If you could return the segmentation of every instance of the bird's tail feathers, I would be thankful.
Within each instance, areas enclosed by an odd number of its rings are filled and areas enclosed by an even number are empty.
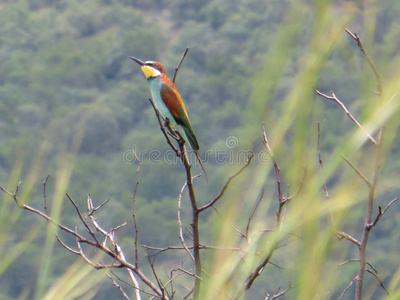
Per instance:
[[[198,151],[199,149],[199,145],[197,140],[195,136],[191,127],[187,126],[182,126],[183,128],[188,141],[191,147],[194,151]]]
[[[202,161],[198,151],[196,149],[195,151],[196,157],[203,171],[206,181],[208,182],[207,174]]]

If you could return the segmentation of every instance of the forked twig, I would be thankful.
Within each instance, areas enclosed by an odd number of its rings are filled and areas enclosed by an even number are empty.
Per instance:
[[[384,210],[383,211],[380,205],[378,208],[378,214],[375,219],[374,222],[368,225],[369,229],[371,229],[377,225],[377,224],[390,206],[395,202],[398,201],[398,197],[396,197],[388,203]]]

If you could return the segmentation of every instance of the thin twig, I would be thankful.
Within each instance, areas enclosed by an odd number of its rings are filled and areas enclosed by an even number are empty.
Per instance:
[[[336,236],[338,239],[339,240],[346,239],[351,242],[358,246],[359,248],[361,244],[362,243],[356,239],[348,234],[344,232],[336,232]]]
[[[130,300],[130,299],[123,289],[122,288],[114,279],[113,277],[108,274],[107,273],[107,277],[111,280],[113,285],[120,291],[122,295],[126,300]]]
[[[345,161],[359,176],[368,186],[369,187],[373,186],[372,185],[372,184],[360,170],[349,160],[346,157],[342,156],[342,157]]]
[[[378,210],[378,214],[375,219],[374,222],[369,225],[369,229],[371,229],[376,226],[379,221],[384,214],[387,210],[394,202],[398,201],[398,200],[397,196],[395,199],[391,200],[385,208],[383,211],[379,205]]]
[[[316,93],[321,96],[329,100],[331,100],[337,103],[342,109],[345,113],[353,122],[353,123],[366,133],[367,137],[373,145],[376,145],[377,143],[376,141],[370,134],[355,118],[349,111],[343,103],[338,99],[333,91],[331,91],[331,95],[328,95],[321,92],[317,90],[315,90]]]
[[[257,209],[263,198],[264,194],[264,189],[262,189],[261,193],[252,209],[249,217],[248,220],[245,232],[245,235],[246,239],[247,239],[249,231],[250,225],[251,222]]]
[[[387,295],[391,295],[390,294],[383,282],[378,275],[379,274],[377,274],[372,271],[368,269],[366,269],[367,272],[371,274],[377,279],[380,284],[380,286],[384,289],[387,294]]]
[[[327,184],[326,176],[325,172],[322,158],[320,149],[321,131],[320,124],[318,121],[317,125],[317,129],[318,133],[317,138],[317,145],[318,161],[321,168],[323,179],[323,187],[325,195],[326,200],[328,200],[330,199],[328,191]],[[334,220],[332,211],[329,206],[329,213],[332,224],[334,224]]]
[[[95,234],[83,217],[80,211],[78,206],[69,194],[67,193],[66,195],[69,200],[74,207],[78,216],[82,223],[84,225],[88,232],[93,238],[96,242],[96,243],[100,243],[99,242]]]
[[[132,198],[132,215],[135,233],[134,239],[135,255],[135,265],[138,269],[139,265],[138,242],[139,236],[139,232],[137,224],[135,209],[136,197],[137,192],[139,184],[139,175],[141,166],[141,162],[139,158],[136,153],[136,152],[132,151],[135,157],[138,162],[138,166],[136,172],[136,182]]]
[[[318,160],[321,167],[322,173],[323,173],[324,183],[323,187],[324,189],[326,199],[330,199],[327,187],[326,178],[325,174],[324,169],[323,163],[320,150],[320,143],[321,135],[320,124],[318,121],[317,126],[318,133],[317,140],[317,146]]]
[[[344,294],[349,290],[353,283],[357,278],[357,276],[355,277],[351,280],[349,284],[343,291],[338,298],[338,300],[344,299],[343,298]]]
[[[163,285],[160,278],[159,277],[155,269],[154,264],[154,258],[153,262],[149,256],[147,256],[148,261],[152,271],[154,278],[155,278],[160,290],[161,290],[162,294],[162,298],[164,299],[165,295],[165,288],[164,290]]]
[[[349,29],[345,29],[345,32],[348,34],[356,41],[359,48],[362,52],[367,61],[371,68],[375,76],[377,81],[378,95],[382,95],[383,92],[382,83],[381,77],[376,68],[375,64],[369,55],[364,47],[362,42],[360,38],[357,34],[358,33],[352,33]]]
[[[350,262],[358,262],[361,260],[357,259],[349,259],[345,261],[337,266],[336,269],[337,269],[342,266]],[[368,262],[365,263],[376,273],[378,273],[378,272],[373,266],[373,265]]]
[[[274,295],[272,295],[271,299],[267,293],[267,298],[266,296],[265,300],[274,300],[279,298],[285,295],[288,291],[292,289],[294,287],[290,284],[292,283],[289,283],[289,287],[286,289],[280,292],[280,287],[278,290]]]
[[[213,206],[217,201],[221,199],[228,187],[232,180],[243,172],[250,164],[252,159],[253,159],[254,155],[253,151],[252,150],[248,156],[247,161],[243,167],[238,171],[234,174],[230,176],[219,193],[214,199],[200,207],[198,210],[201,212]]]
[[[48,180],[50,176],[50,175],[49,173],[43,183],[43,196],[44,206],[44,210],[45,214],[48,214],[47,199],[47,194],[46,187]]]
[[[179,194],[177,204],[177,219],[179,231],[179,238],[183,247],[186,251],[194,263],[195,261],[194,256],[188,248],[186,244],[183,236],[183,232],[182,228],[183,228],[181,220],[181,201],[182,195],[184,190],[187,185],[187,182],[185,182],[185,183],[182,187]]]
[[[287,202],[288,196],[285,200],[285,198],[282,191],[281,184],[280,168],[275,157],[272,149],[268,141],[267,135],[266,132],[265,125],[263,122],[262,126],[263,130],[263,143],[268,151],[274,166],[275,173],[277,186],[278,202],[278,208],[276,212],[277,222],[277,227],[280,228],[282,220],[282,212],[283,208]]]
[[[176,77],[180,67],[187,54],[189,50],[189,48],[186,48],[182,56],[175,69],[174,75],[172,80],[175,84]]]
[[[80,252],[75,250],[71,248],[62,241],[58,234],[56,234],[56,238],[59,243],[67,250],[72,253],[77,254],[75,255],[80,255]]]

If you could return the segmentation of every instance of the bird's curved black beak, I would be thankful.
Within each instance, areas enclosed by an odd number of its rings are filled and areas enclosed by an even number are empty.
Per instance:
[[[129,58],[136,62],[140,65],[142,65],[140,66],[144,65],[144,62],[137,58],[130,56],[129,57]]]

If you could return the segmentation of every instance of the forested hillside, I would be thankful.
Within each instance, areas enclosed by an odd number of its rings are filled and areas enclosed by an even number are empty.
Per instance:
[[[186,179],[185,168],[166,143],[149,100],[149,87],[138,65],[130,60],[129,56],[162,62],[171,78],[185,49],[189,51],[178,72],[176,81],[200,144],[200,154],[204,159],[208,182],[202,177],[194,179],[197,201],[202,205],[217,196],[226,181],[245,164],[247,155],[253,150],[256,158],[234,181],[214,210],[200,217],[200,231],[203,244],[237,249],[240,234],[231,228],[245,228],[255,202],[261,194],[263,199],[252,221],[255,227],[266,229],[274,226],[278,204],[274,167],[263,145],[263,123],[281,171],[282,187],[288,195],[297,195],[287,203],[286,236],[279,240],[279,250],[244,299],[265,299],[265,293],[293,286],[281,299],[310,299],[309,294],[324,299],[337,299],[357,273],[357,262],[335,269],[342,262],[357,257],[357,248],[347,240],[336,241],[335,230],[356,235],[361,233],[368,190],[359,175],[372,169],[373,148],[365,139],[365,131],[358,129],[337,104],[316,94],[315,89],[327,94],[332,91],[378,141],[378,128],[386,128],[374,210],[374,216],[400,193],[399,85],[400,55],[400,2],[396,0],[372,1],[222,0],[189,1],[180,0],[1,0],[0,5],[0,186],[13,192],[21,180],[18,195],[21,201],[43,210],[44,182],[49,174],[45,187],[49,215],[69,227],[82,226],[65,194],[69,194],[84,212],[88,193],[97,205],[110,200],[97,214],[104,229],[129,222],[116,234],[129,258],[134,259],[134,231],[132,219],[132,198],[138,181],[135,205],[140,245],[163,247],[180,245],[177,226],[177,199]],[[19,209],[11,197],[0,194],[0,299],[124,299],[107,275],[107,270],[97,271],[60,245],[53,234],[58,230],[36,215]],[[400,205],[395,201],[385,213],[370,235],[367,261],[377,268],[385,285],[399,294]],[[182,252],[165,251],[157,257],[155,265],[161,273],[168,273],[172,265],[189,262]],[[345,31],[346,27],[360,36],[382,79],[384,92],[377,96],[377,79],[356,42]],[[386,294],[374,277],[367,274],[365,291],[373,299],[384,299]],[[251,271],[253,262],[243,259],[244,263],[224,285],[234,293],[238,279]],[[218,253],[204,251],[202,255],[208,274],[214,274],[218,265]],[[182,218],[184,227],[190,228],[189,198],[185,191],[182,195]],[[266,245],[246,248],[258,260],[269,240],[259,240]],[[323,282],[315,290],[303,288],[308,277],[311,287],[320,275]],[[145,265],[148,249],[140,248],[141,263]],[[321,172],[316,141],[326,168]],[[73,247],[76,239],[59,233]],[[226,244],[221,244],[226,235],[235,236]],[[335,218],[333,230],[329,225],[332,211]],[[353,299],[351,288],[342,299]],[[202,171],[194,162],[193,175]],[[342,157],[349,158],[355,165],[346,164]],[[183,289],[190,279],[177,286]],[[331,197],[325,197],[324,184]],[[151,268],[143,267],[151,275]]]

